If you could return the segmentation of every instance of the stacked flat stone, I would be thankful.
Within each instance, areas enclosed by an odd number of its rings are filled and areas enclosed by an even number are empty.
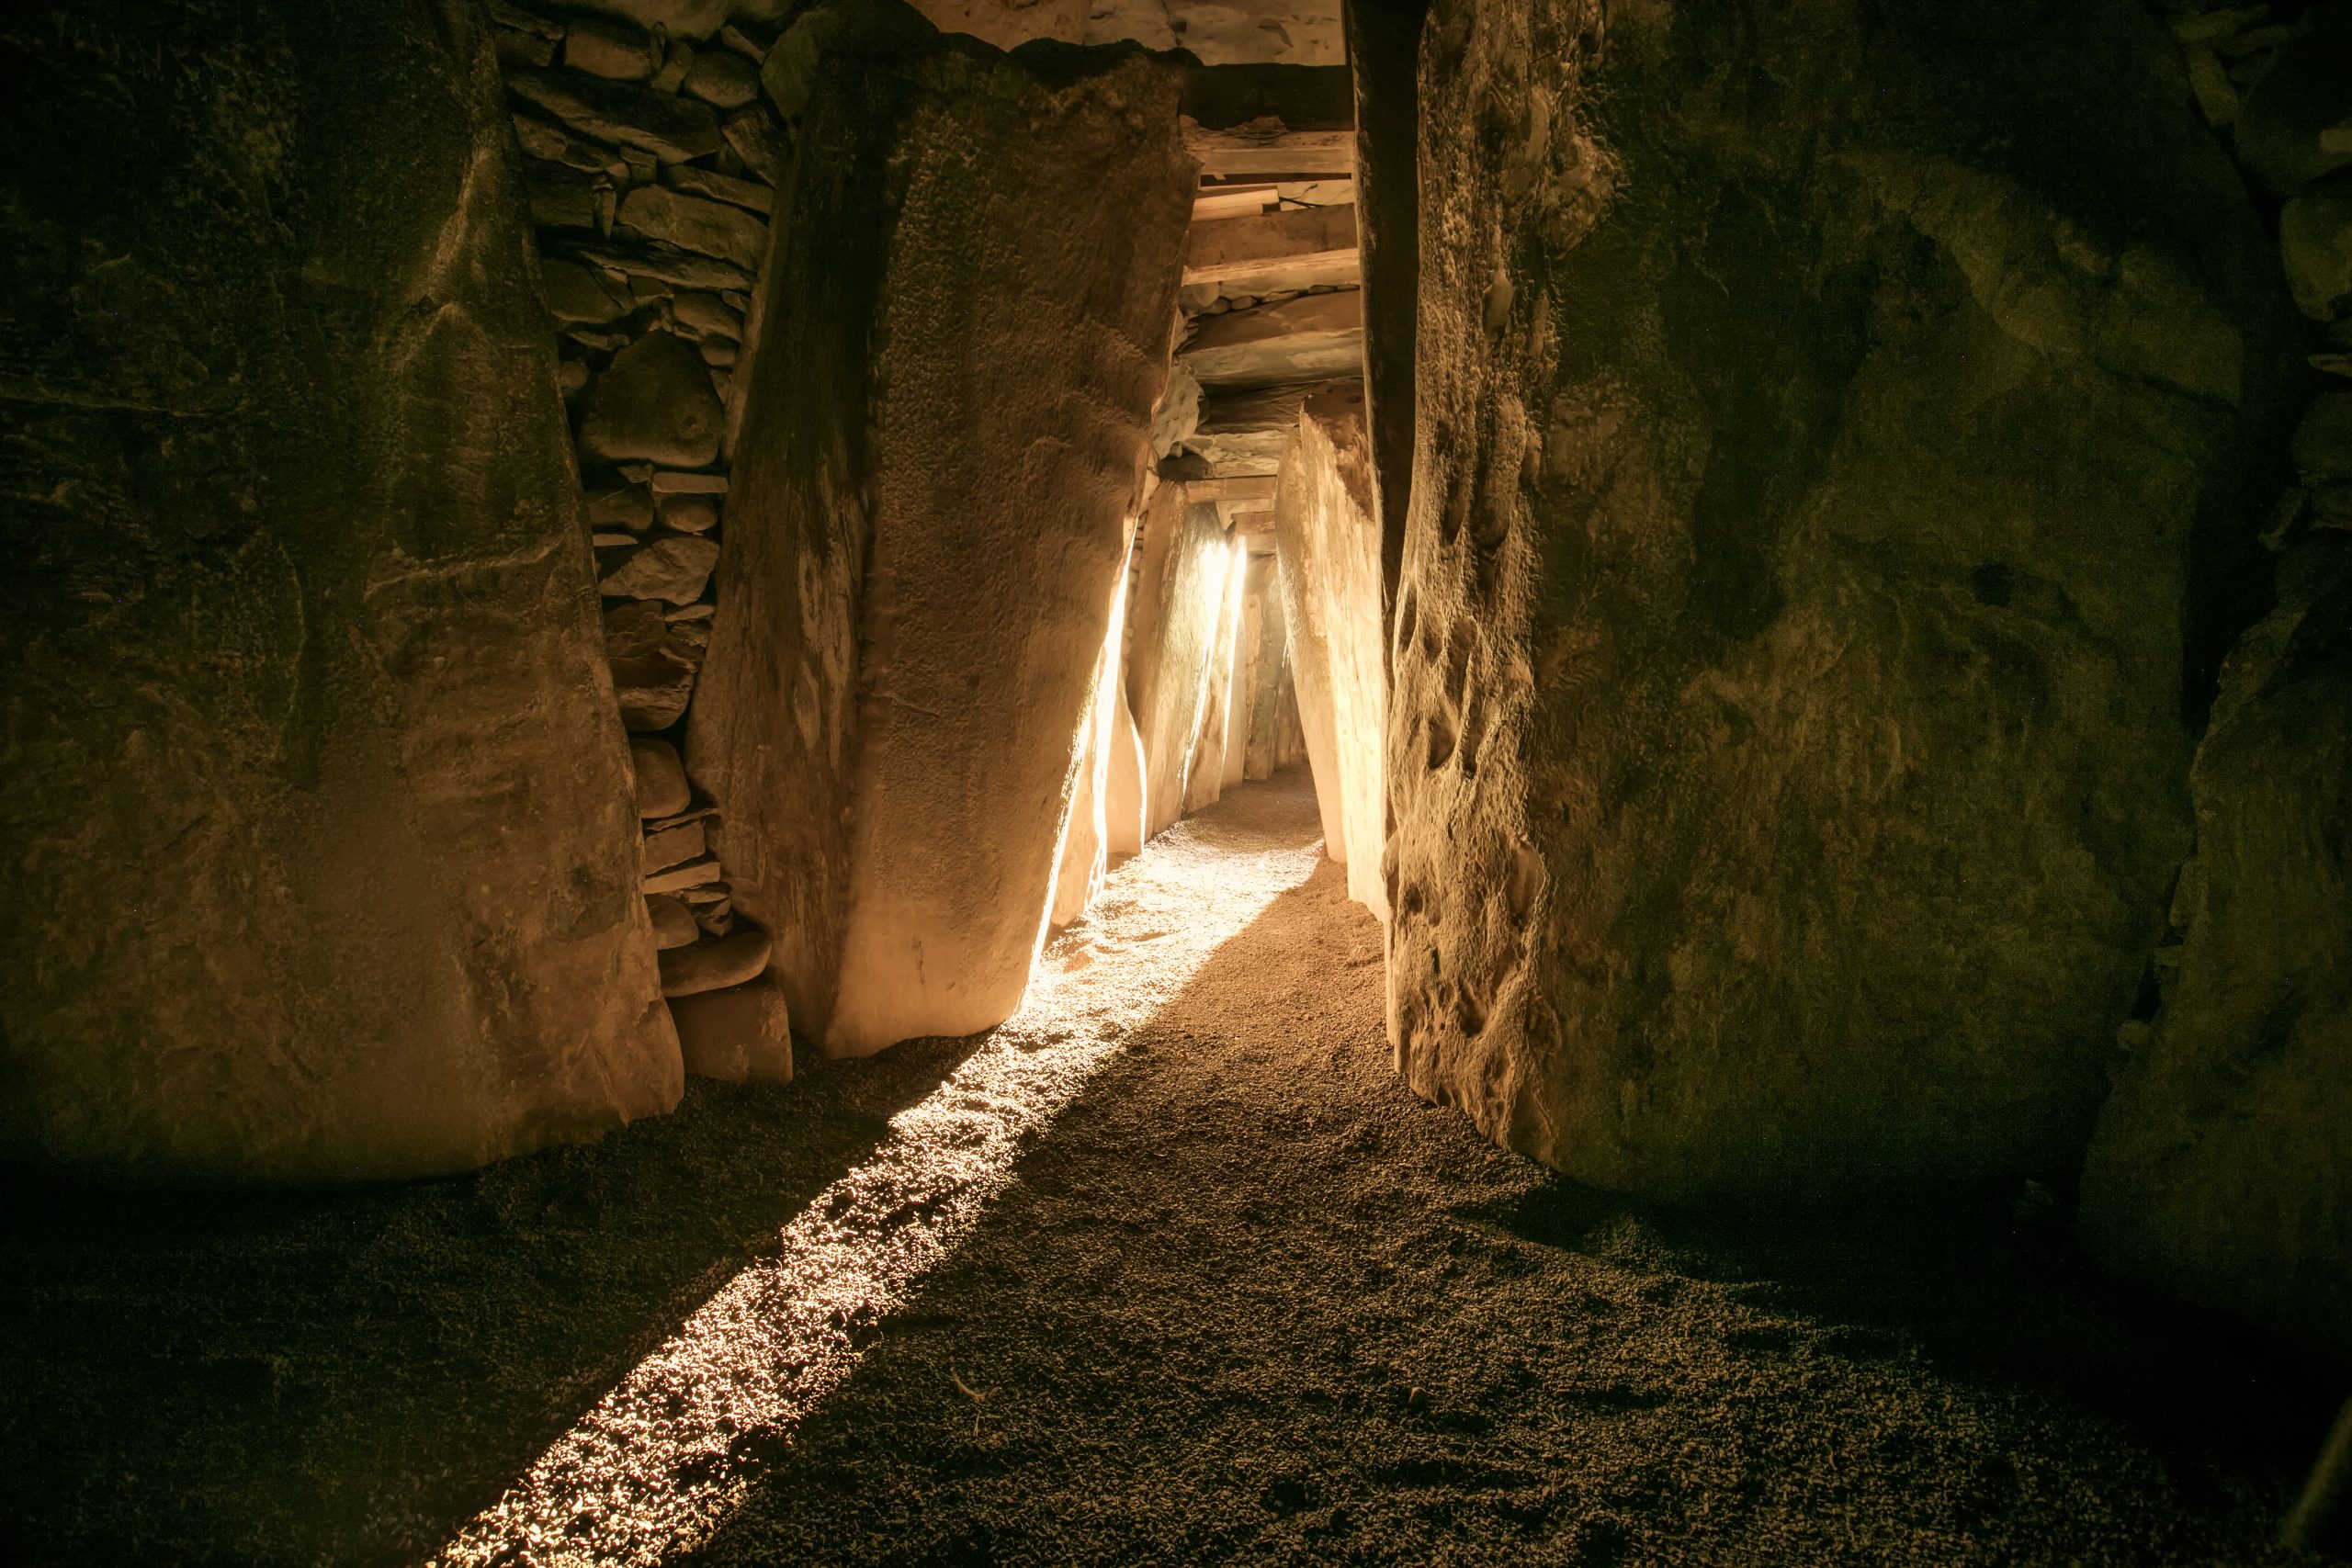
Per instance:
[[[789,1078],[792,1064],[784,996],[764,975],[772,954],[769,933],[734,915],[731,889],[705,834],[717,807],[696,796],[673,740],[695,694],[716,608],[713,580],[729,488],[729,442],[753,288],[767,254],[772,190],[786,157],[787,133],[762,97],[759,74],[769,41],[724,22],[727,7],[667,0],[607,0],[594,13],[545,13],[502,2],[492,6],[526,177],[604,601],[607,658],[637,774],[644,893],[660,952],[661,976],[690,1072],[734,1080]]]

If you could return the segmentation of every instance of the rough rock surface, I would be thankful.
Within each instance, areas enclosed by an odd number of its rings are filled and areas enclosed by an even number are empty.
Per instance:
[[[761,978],[741,986],[671,998],[669,1005],[676,1024],[687,1072],[728,1082],[789,1083],[794,1072],[788,1007],[780,987]]]
[[[1317,397],[1303,409],[1277,492],[1275,523],[1292,673],[1306,750],[1324,819],[1327,853],[1348,868],[1349,895],[1385,919],[1388,910],[1380,863],[1385,839],[1385,651],[1383,647],[1381,569],[1363,399],[1360,393]]]
[[[2352,552],[2331,541],[2310,541],[2286,561],[2280,605],[2234,652],[2192,773],[2199,852],[2183,872],[2172,919],[2183,931],[2177,973],[2149,1031],[2142,1027],[2101,1115],[2084,1178],[2082,1227],[2105,1263],[2210,1305],[2228,1308],[2342,1358],[2352,1340],[2352,1166],[2344,1156],[2352,1119],[2352,871],[2343,849],[2352,839]]]
[[[866,496],[867,341],[888,228],[884,175],[896,126],[895,94],[884,71],[822,71],[799,131],[805,145],[829,150],[778,171],[775,239],[757,307],[763,336],[742,386],[709,649],[688,726],[686,750],[694,777],[727,811],[712,836],[742,910],[775,934],[772,971],[804,1032],[820,1032],[833,1006],[848,874],[847,828],[859,611],[870,529]]]
[[[612,462],[644,461],[691,468],[708,465],[718,457],[724,413],[701,355],[684,338],[666,333],[652,333],[622,349],[588,392],[580,428],[580,447],[584,457]]]
[[[605,664],[588,551],[492,38],[469,10],[416,2],[364,6],[76,4],[15,28],[0,66],[11,111],[0,262],[11,303],[0,337],[8,373],[0,599],[12,696],[0,812],[8,851],[0,926],[17,976],[0,1007],[0,1151],[117,1178],[241,1182],[375,1179],[454,1170],[672,1108],[682,1082],[637,876],[629,777]]]
[[[2283,350],[2284,289],[2236,174],[2178,93],[2172,43],[2135,4],[2010,8],[1954,31],[1933,12],[1834,1],[1613,13],[1566,0],[1519,6],[1437,5],[1423,38],[1419,437],[1391,660],[1391,1036],[1407,1079],[1507,1142],[1585,1179],[1634,1191],[1796,1193],[2067,1166],[2088,1134],[2114,1030],[2129,1012],[2188,837],[2182,637],[2194,529],[2234,502],[2237,465]]]
[[[1122,576],[1114,592],[1111,615],[1098,659],[1069,813],[1063,835],[1049,924],[1057,929],[1066,926],[1085,911],[1099,891],[1107,867],[1110,775],[1115,745],[1128,734],[1118,729],[1120,679],[1125,625],[1125,581]]]
[[[1266,779],[1275,770],[1281,699],[1287,675],[1287,627],[1282,602],[1279,560],[1275,555],[1252,555],[1246,593],[1250,614],[1245,624],[1245,638],[1254,637],[1249,712],[1247,716],[1242,775],[1247,782]]]
[[[1020,59],[942,47],[912,63],[899,146],[897,220],[879,296],[880,389],[872,418],[874,513],[862,641],[849,886],[839,990],[821,1027],[828,1050],[861,1055],[915,1035],[969,1033],[999,1022],[1018,1005],[1045,923],[1073,761],[1148,448],[1150,415],[1164,379],[1193,167],[1177,136],[1177,73],[1133,53],[1047,85]]]
[[[1188,50],[1207,65],[1280,64],[1297,66],[1339,66],[1346,62],[1340,0],[912,0],[916,9],[943,30],[968,33],[1003,50],[1042,39],[1091,46],[1134,40],[1153,51]]]
[[[1188,770],[1202,722],[1216,627],[1221,612],[1229,547],[1213,504],[1186,504],[1180,487],[1170,485],[1156,491],[1141,519],[1136,547],[1140,552],[1127,694],[1140,739],[1143,761],[1143,835],[1148,840],[1178,819],[1183,811]]]
[[[1203,809],[1221,797],[1242,612],[1246,553],[1229,537],[1221,555],[1222,581],[1209,649],[1201,715],[1185,775],[1182,808],[1188,812]]]

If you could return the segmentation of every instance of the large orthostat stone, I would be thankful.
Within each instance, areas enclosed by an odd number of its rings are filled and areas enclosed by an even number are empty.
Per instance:
[[[2228,514],[2243,449],[2283,355],[2287,302],[2236,172],[2169,85],[2168,43],[2136,4],[2008,8],[1956,39],[1936,12],[1828,0],[1623,12],[1548,1],[1437,7],[1424,40],[1417,456],[1395,617],[1389,728],[1390,1035],[1409,1084],[1578,1179],[1636,1192],[1804,1195],[2064,1166],[2081,1148],[2188,839],[2181,633],[2193,526]]]
[[[2352,547],[2314,540],[2286,559],[2278,609],[2245,637],[2223,672],[2223,691],[2192,770],[2198,853],[2184,870],[2172,917],[2184,931],[2177,975],[2148,1032],[2117,1070],[2115,1091],[2101,1113],[2083,1181],[2082,1229],[2094,1253],[2118,1270],[2154,1280],[2193,1300],[2239,1313],[2343,1361],[2352,1342],[2352,868],[2335,847],[2352,840],[2352,662],[2343,629],[2352,623]]]
[[[1385,919],[1387,908],[1380,864],[1385,838],[1385,661],[1379,543],[1372,499],[1369,450],[1360,391],[1312,399],[1302,412],[1278,488],[1275,522],[1292,672],[1305,742],[1324,823],[1327,853],[1347,867],[1350,896]]]
[[[630,778],[605,662],[588,549],[492,41],[468,9],[400,1],[354,9],[276,2],[227,9],[165,3],[101,24],[78,6],[25,32],[1,267],[16,307],[0,331],[15,389],[5,417],[17,465],[0,548],[11,737],[0,789],[0,932],[17,976],[0,1005],[0,1153],[119,1179],[237,1183],[352,1181],[447,1172],[672,1108],[682,1078],[638,883]],[[158,77],[155,51],[185,66]]]
[[[1183,813],[1189,771],[1204,717],[1216,631],[1222,613],[1231,547],[1212,503],[1187,504],[1178,485],[1156,490],[1140,520],[1136,547],[1139,553],[1127,693],[1142,750],[1143,836],[1147,840],[1174,823]]]
[[[1193,168],[1176,132],[1176,72],[1134,54],[1058,87],[1033,79],[1014,59],[942,51],[919,68],[901,137],[904,195],[878,310],[886,380],[874,414],[875,523],[867,590],[850,882],[840,987],[824,1035],[828,1050],[859,1055],[915,1035],[968,1033],[1001,1021],[1019,1004],[1046,922],[1057,843],[1073,786],[1073,739],[1083,721],[1148,449],[1151,412],[1164,380]]]
[[[1242,776],[1249,780],[1264,780],[1275,771],[1279,737],[1279,712],[1287,672],[1286,622],[1282,601],[1278,558],[1252,555],[1247,592],[1250,614],[1245,623],[1245,638],[1254,637]],[[1376,738],[1374,754],[1376,765],[1379,755]]]
[[[864,1054],[915,1034],[969,1032],[997,1023],[1017,1006],[1045,924],[1076,749],[1165,367],[1191,182],[1178,137],[1174,68],[1133,55],[1092,62],[1049,85],[1018,60],[934,39],[892,58],[848,56],[806,74],[797,166],[779,196],[772,284],[744,409],[711,650],[689,728],[691,767],[726,813],[718,843],[746,910],[780,933],[775,969],[800,1027],[833,1053]]]
[[[1113,761],[1119,743],[1132,732],[1119,729],[1120,674],[1125,637],[1125,578],[1117,578],[1110,618],[1097,663],[1068,819],[1064,829],[1049,924],[1057,929],[1068,925],[1088,908],[1100,890],[1107,868],[1110,781]]]
[[[1185,777],[1182,807],[1187,813],[1205,808],[1222,797],[1226,746],[1230,731],[1231,703],[1242,611],[1246,551],[1229,536],[1219,561],[1223,568],[1223,578],[1210,648],[1200,717]]]

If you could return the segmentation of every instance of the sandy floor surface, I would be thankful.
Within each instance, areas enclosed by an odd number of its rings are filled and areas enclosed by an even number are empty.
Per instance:
[[[2058,1222],[2020,1223],[2013,1192],[1946,1194],[1885,1210],[1764,1217],[1654,1211],[1564,1184],[1401,1089],[1382,1041],[1379,930],[1316,855],[1312,795],[1294,775],[1238,790],[1118,871],[1097,910],[1050,945],[1030,1008],[980,1042],[913,1042],[867,1064],[813,1064],[785,1090],[695,1084],[681,1114],[459,1179],[345,1195],[124,1197],[14,1179],[0,1186],[1,1540],[12,1562],[395,1562],[424,1561],[595,1419],[750,1277],[786,1292],[822,1252],[795,1242],[822,1210],[830,1246],[872,1230],[894,1236],[881,1307],[827,1317],[824,1380],[765,1369],[789,1419],[734,1431],[695,1560],[713,1563],[2154,1563],[2298,1562],[2267,1540],[2331,1413],[2327,1394],[2212,1325],[2106,1290],[2078,1272]],[[964,1139],[972,1170],[924,1198],[916,1151]],[[717,1474],[637,1441],[638,1485]],[[557,1535],[526,1556],[594,1559],[587,1517],[571,1548]]]

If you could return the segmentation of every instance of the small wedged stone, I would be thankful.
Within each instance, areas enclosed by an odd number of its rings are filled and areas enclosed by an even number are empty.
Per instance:
[[[653,733],[667,729],[682,718],[692,698],[699,660],[689,662],[666,648],[650,657],[616,659],[609,660],[618,710],[626,729],[633,733]]]
[[[605,372],[588,390],[579,433],[582,458],[613,461],[637,459],[682,468],[704,467],[717,458],[724,413],[700,355],[681,337],[656,331],[618,351]]]
[[[773,195],[769,187],[753,181],[689,164],[665,165],[662,175],[664,183],[685,193],[732,204],[764,216],[772,211]]]
[[[2329,321],[2352,312],[2352,182],[2332,181],[2287,202],[2278,216],[2280,250],[2290,286],[2299,309],[2313,321]]]
[[[691,790],[682,761],[673,745],[662,739],[633,736],[629,741],[629,753],[634,773],[636,810],[641,819],[652,820],[672,817],[687,809],[691,802]]]
[[[729,884],[716,876],[702,883],[684,888],[678,896],[692,908],[698,911],[727,903],[731,900],[732,891]]]
[[[746,924],[724,938],[660,953],[660,965],[664,997],[687,996],[740,985],[758,977],[766,967],[773,946],[767,931]]]
[[[718,39],[723,46],[745,57],[755,66],[763,62],[767,51],[759,41],[734,26],[729,25],[721,28]]]
[[[682,288],[727,290],[750,288],[753,278],[747,270],[719,259],[656,243],[639,249],[626,250],[582,247],[575,253],[587,263],[632,278],[650,278]]]
[[[681,39],[672,39],[664,60],[649,85],[656,90],[665,93],[676,93],[690,72],[696,52],[691,45]]]
[[[740,7],[739,0],[577,0],[582,8],[633,22],[650,30],[659,27],[671,37],[697,39],[707,39],[728,21],[732,12]]]
[[[649,240],[727,261],[751,272],[758,267],[767,242],[767,226],[760,219],[733,205],[704,199],[659,186],[633,187],[619,203],[617,223]]]
[[[719,336],[740,343],[743,329],[743,318],[715,294],[705,292],[688,292],[676,295],[673,309],[678,325],[695,337]]]
[[[702,818],[697,818],[646,834],[641,846],[641,867],[648,872],[662,870],[703,856],[707,852]]]
[[[544,68],[553,63],[557,45],[553,41],[538,36],[501,27],[495,30],[494,44],[501,69],[506,71]]]
[[[654,497],[685,494],[723,495],[729,491],[730,480],[726,474],[673,470],[656,471],[648,482]]]
[[[698,598],[718,557],[719,547],[715,541],[695,535],[662,537],[632,551],[602,578],[599,591],[607,596],[664,601],[684,605]]]
[[[654,74],[663,62],[661,43],[645,29],[618,21],[582,16],[570,22],[564,43],[563,62],[566,67],[611,80],[632,83],[642,82]]]
[[[2315,488],[2332,481],[2352,479],[2352,389],[2326,391],[2314,400],[2296,427],[2291,443],[2292,459],[2305,484]]]
[[[695,901],[692,896],[693,891],[719,881],[723,873],[716,857],[706,857],[644,876],[641,890],[647,894],[676,892],[684,896],[690,904]]]
[[[561,125],[535,114],[516,110],[512,117],[521,149],[527,157],[590,173],[603,173],[619,180],[628,177],[628,164],[616,150],[573,137]]]
[[[645,87],[576,73],[535,70],[511,72],[505,81],[510,92],[582,135],[647,153],[662,163],[681,163],[713,152],[722,141],[717,118],[707,105]]]
[[[640,658],[658,653],[668,637],[669,628],[659,602],[636,601],[607,609],[603,617],[607,658]]]
[[[549,312],[559,323],[604,325],[628,315],[636,306],[614,292],[597,272],[576,262],[559,257],[548,257],[541,262],[542,279]]]
[[[680,86],[682,91],[724,110],[738,109],[754,101],[759,90],[756,67],[748,58],[729,49],[699,53]]]
[[[592,493],[587,500],[587,518],[592,527],[613,527],[641,535],[650,528],[653,520],[653,504],[649,487],[643,484],[632,484]]]
[[[794,1072],[787,1001],[775,983],[763,978],[741,986],[672,998],[669,1004],[688,1073],[726,1082],[789,1083]]]
[[[671,895],[650,895],[643,899],[653,929],[657,951],[691,945],[701,939],[701,931],[693,914],[682,901]]]
[[[600,231],[612,220],[610,176],[574,169],[559,163],[533,160],[526,166],[526,199],[534,225],[541,229],[568,229]]]
[[[681,534],[697,535],[707,533],[718,525],[721,516],[718,506],[714,498],[705,495],[686,495],[665,499],[661,507],[661,519],[664,526]]]
[[[763,106],[753,104],[736,112],[724,122],[722,131],[725,142],[734,150],[751,174],[773,187],[781,184],[790,160],[790,147],[785,132]]]

